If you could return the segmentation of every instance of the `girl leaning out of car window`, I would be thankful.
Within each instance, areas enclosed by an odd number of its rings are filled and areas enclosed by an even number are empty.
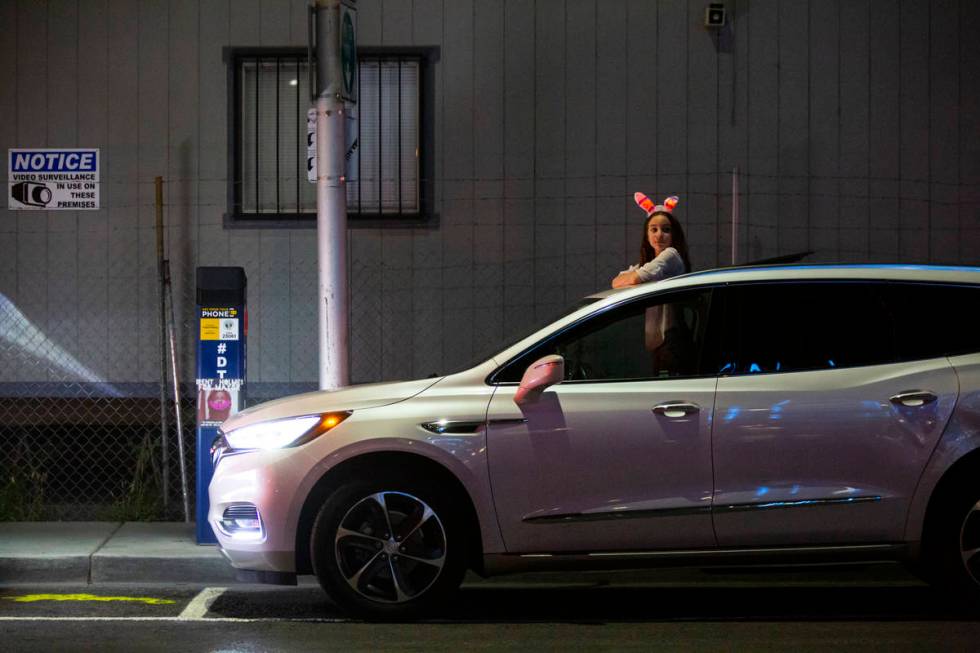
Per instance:
[[[689,272],[691,268],[686,240],[683,229],[673,213],[679,199],[675,196],[667,197],[661,205],[656,205],[643,193],[637,192],[634,196],[635,203],[648,214],[644,224],[639,263],[619,273],[612,281],[612,288],[622,288],[647,282],[658,281]],[[644,336],[645,348],[653,353],[655,373],[673,375],[684,372],[685,365],[690,338],[681,320],[677,319],[669,305],[657,305],[646,310]]]
[[[675,196],[667,197],[662,205],[655,205],[644,193],[636,192],[633,199],[647,214],[641,242],[641,253],[639,263],[631,266],[617,275],[612,281],[612,288],[621,288],[646,282],[657,281],[688,272],[691,270],[686,240],[683,229],[673,213],[679,199]]]

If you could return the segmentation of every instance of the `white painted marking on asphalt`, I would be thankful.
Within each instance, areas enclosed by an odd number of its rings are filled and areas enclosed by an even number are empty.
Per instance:
[[[194,620],[181,619],[180,617],[49,617],[28,617],[0,616],[0,622],[55,622],[59,621],[74,622],[182,622],[209,623],[213,622],[226,623],[290,622],[313,623],[346,623],[352,620],[340,618],[248,618],[218,617]]]
[[[204,618],[207,613],[209,608],[218,597],[225,592],[227,588],[221,587],[207,587],[197,594],[188,604],[178,617],[181,620],[199,620]]]

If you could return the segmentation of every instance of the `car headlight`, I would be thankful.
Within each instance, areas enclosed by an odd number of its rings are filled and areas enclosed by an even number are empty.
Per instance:
[[[341,411],[268,421],[258,423],[232,430],[223,435],[231,450],[264,449],[274,449],[300,445],[305,443],[335,427],[351,415],[351,411]]]

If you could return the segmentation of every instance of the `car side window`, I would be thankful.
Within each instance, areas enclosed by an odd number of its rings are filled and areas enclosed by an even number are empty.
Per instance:
[[[978,286],[901,282],[890,282],[882,285],[884,300],[895,320],[897,346],[901,360],[908,361],[980,352],[980,331],[977,327],[980,322],[980,290]]]
[[[560,354],[565,360],[565,380],[571,382],[618,381],[698,376],[703,368],[704,339],[711,302],[711,289],[673,293],[646,301],[637,301],[592,317],[545,341],[508,364],[495,378],[496,382],[519,382],[527,367],[536,360],[549,354]]]
[[[873,284],[856,282],[783,282],[734,286],[730,288],[730,317],[734,322],[723,352],[722,373],[736,375],[821,370],[891,363],[897,361],[893,320],[887,306]]]

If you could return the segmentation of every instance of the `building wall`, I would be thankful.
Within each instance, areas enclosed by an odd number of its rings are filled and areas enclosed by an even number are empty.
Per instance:
[[[686,228],[696,269],[730,263],[733,168],[739,168],[741,261],[813,249],[812,261],[980,263],[980,45],[980,4],[965,0],[728,0],[735,27],[717,36],[701,27],[706,0],[359,0],[359,41],[365,45],[440,47],[434,78],[436,224],[422,228],[354,228],[350,232],[352,378],[356,382],[426,375],[465,363],[488,342],[514,334],[607,282],[636,256],[643,215],[632,203],[633,191],[682,197],[678,213]],[[305,385],[316,381],[315,234],[312,229],[248,229],[227,226],[228,129],[227,46],[304,46],[307,0],[144,0],[3,0],[0,4],[0,147],[101,147],[102,210],[87,212],[11,212],[0,208],[0,291],[9,301],[0,326],[0,383],[98,379],[114,383],[153,382],[159,377],[153,178],[164,176],[168,242],[187,378],[192,378],[194,266],[244,265],[250,283],[249,382]],[[91,376],[46,364],[37,351],[57,349],[74,358]]]

